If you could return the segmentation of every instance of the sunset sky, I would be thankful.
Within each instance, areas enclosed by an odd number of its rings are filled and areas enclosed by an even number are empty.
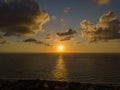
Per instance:
[[[52,52],[58,52],[57,47],[61,45],[65,46],[64,47],[64,52],[78,52],[82,53],[86,52],[96,52],[98,53],[103,52],[107,52],[114,53],[112,52],[120,53],[120,0],[0,0],[0,52],[3,53],[31,53]]]

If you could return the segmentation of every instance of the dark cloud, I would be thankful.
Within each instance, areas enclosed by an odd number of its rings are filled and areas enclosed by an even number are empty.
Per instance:
[[[2,37],[4,36],[0,35],[0,39],[4,38]]]
[[[35,42],[36,44],[37,40],[36,39],[30,38],[23,41],[24,42]]]
[[[55,34],[52,32],[48,33],[47,32],[46,36],[49,37],[53,36]]]
[[[43,39],[50,40],[53,38],[54,34],[52,33],[47,33]]]
[[[61,41],[68,41],[72,39],[73,38],[75,38],[73,36],[69,36],[67,37],[66,37],[60,40]]]
[[[8,42],[6,41],[0,41],[0,44],[6,44]]]
[[[30,43],[39,44],[47,46],[53,46],[51,44],[40,41],[37,40],[33,38],[31,38],[21,41],[25,43]]]
[[[52,39],[53,33],[50,33],[46,34],[47,35],[43,38],[46,39]]]
[[[43,39],[51,39],[51,37],[46,37]]]
[[[39,5],[38,4],[35,0],[0,0],[0,31],[5,33],[5,36],[16,35],[31,35],[35,34],[41,30],[43,25],[49,20],[49,18],[48,13],[40,9]]]
[[[39,41],[35,43],[37,44],[41,44],[47,46],[53,46],[51,44]]]
[[[10,33],[4,33],[4,35],[2,36],[8,37],[15,34]]]
[[[78,32],[74,31],[76,30],[69,29],[65,32],[57,32],[57,35],[60,36],[65,36],[72,35]]]
[[[47,34],[45,35],[47,36],[51,36],[53,34],[49,33]]]
[[[76,42],[76,44],[81,44],[81,41],[77,41],[79,42]]]
[[[120,39],[120,22],[117,17],[115,13],[110,11],[107,13],[106,13],[100,17],[100,18],[97,24],[95,25],[90,22],[86,20],[83,20],[80,24],[81,29],[84,36],[85,36],[85,35],[89,37],[90,42],[105,41],[117,39]]]

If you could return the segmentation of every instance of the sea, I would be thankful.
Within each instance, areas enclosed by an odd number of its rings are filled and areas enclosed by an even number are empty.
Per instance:
[[[30,54],[26,54],[28,53],[22,54],[19,53],[15,54],[11,54],[5,53],[7,54],[0,54],[0,79],[18,79],[31,80],[36,79],[45,80],[62,81],[79,82],[98,83],[120,83],[120,53],[48,53]]]

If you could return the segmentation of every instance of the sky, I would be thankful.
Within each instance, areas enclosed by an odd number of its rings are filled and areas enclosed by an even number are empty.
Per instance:
[[[77,52],[84,53],[120,53],[120,0],[0,0],[0,53],[43,53],[48,52],[52,53],[54,52],[58,52],[57,48],[60,44],[64,46],[64,52],[74,53],[73,52],[79,53]]]

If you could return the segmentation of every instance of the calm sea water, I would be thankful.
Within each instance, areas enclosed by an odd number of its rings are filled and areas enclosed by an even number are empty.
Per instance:
[[[3,79],[36,79],[49,80],[66,81],[70,81],[89,82],[96,82],[101,83],[99,82],[110,83],[120,83],[120,54],[0,54],[0,78]]]

